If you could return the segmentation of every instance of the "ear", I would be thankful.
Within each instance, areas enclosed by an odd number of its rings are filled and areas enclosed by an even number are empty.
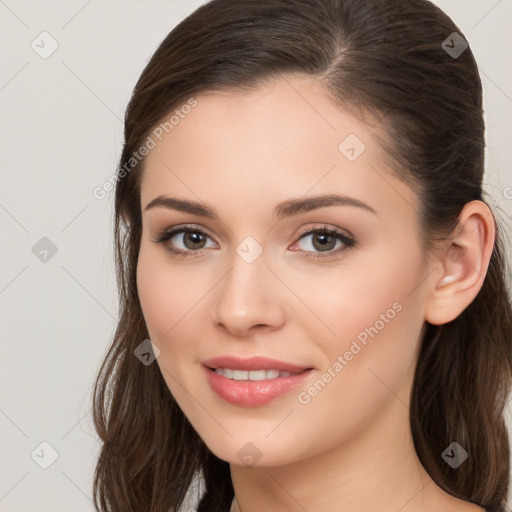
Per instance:
[[[494,245],[496,231],[493,214],[487,205],[483,201],[476,200],[470,202],[465,205],[459,216],[457,225],[442,249],[441,256],[436,256],[438,272],[432,272],[429,283],[430,287],[425,313],[425,320],[434,325],[439,325],[447,323],[458,317],[475,298],[481,289],[486,275]]]

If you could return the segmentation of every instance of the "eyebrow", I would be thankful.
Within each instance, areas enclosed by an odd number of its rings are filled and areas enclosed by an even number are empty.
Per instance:
[[[328,194],[295,199],[286,200],[276,205],[273,210],[273,216],[278,220],[317,209],[332,206],[350,206],[364,209],[377,215],[377,212],[371,207],[365,203],[357,199],[342,195],[332,194]],[[215,210],[198,202],[180,199],[164,196],[157,196],[145,207],[144,211],[157,207],[163,207],[196,215],[214,219],[220,219]]]

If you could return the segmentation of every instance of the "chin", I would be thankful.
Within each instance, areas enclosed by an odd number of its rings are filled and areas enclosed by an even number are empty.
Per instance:
[[[233,465],[249,467],[268,467],[281,466],[295,462],[305,455],[298,447],[297,443],[285,443],[282,439],[277,437],[273,440],[265,439],[265,435],[260,434],[253,436],[252,436],[249,430],[244,438],[240,436],[233,438],[230,437],[225,443],[219,443],[219,438],[208,439],[209,436],[203,437],[204,442],[215,456]]]

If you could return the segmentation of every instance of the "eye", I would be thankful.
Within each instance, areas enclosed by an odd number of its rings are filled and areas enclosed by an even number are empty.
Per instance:
[[[164,231],[152,240],[156,243],[164,244],[166,249],[175,255],[184,257],[197,255],[206,247],[205,242],[209,237],[203,230],[191,226],[187,227],[179,226],[170,230]],[[177,244],[179,248],[175,248]]]
[[[303,244],[303,250],[304,256],[309,258],[328,257],[342,252],[354,247],[356,243],[353,238],[336,229],[331,229],[325,225],[320,228],[306,230],[300,233],[299,239],[294,245],[300,244],[302,241],[311,238],[309,242]],[[215,243],[209,246],[205,245],[206,241],[211,238],[202,230],[193,226],[177,226],[177,227],[164,231],[152,240],[156,243],[163,244],[168,251],[175,255],[180,257],[197,256],[206,248],[217,247]]]
[[[303,244],[304,249],[302,249],[305,257],[313,258],[333,256],[335,254],[340,253],[354,247],[356,243],[353,238],[336,229],[331,229],[324,225],[323,227],[304,231],[300,234],[297,244],[302,241],[311,238],[308,242]],[[311,251],[321,251],[315,253]]]

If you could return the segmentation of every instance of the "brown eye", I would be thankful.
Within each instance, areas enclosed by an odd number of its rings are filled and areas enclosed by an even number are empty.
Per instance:
[[[325,227],[323,228],[310,230],[301,234],[299,240],[296,244],[300,246],[300,242],[310,239],[307,243],[302,244],[302,250],[305,254],[305,256],[314,258],[321,257],[333,256],[355,246],[355,240],[339,231]]]
[[[196,255],[203,249],[207,247],[205,244],[210,237],[200,229],[192,228],[178,227],[164,232],[154,239],[155,243],[163,244],[167,250],[176,255],[183,256],[191,256]]]
[[[203,248],[206,237],[203,233],[196,231],[183,231],[184,236],[182,238],[183,243],[188,249],[193,250],[197,250]]]

